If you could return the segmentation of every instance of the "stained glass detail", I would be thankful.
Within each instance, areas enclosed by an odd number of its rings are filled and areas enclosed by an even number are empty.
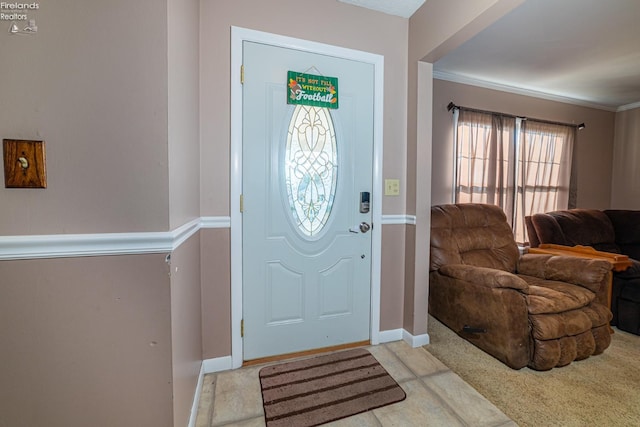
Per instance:
[[[328,109],[310,106],[296,106],[289,124],[286,144],[284,164],[284,178],[287,191],[289,206],[294,222],[301,233],[310,238],[319,234],[329,219],[334,202],[337,180],[338,157],[335,132],[332,120]]]

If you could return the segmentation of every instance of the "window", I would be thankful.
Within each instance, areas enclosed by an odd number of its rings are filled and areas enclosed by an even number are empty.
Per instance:
[[[337,180],[338,156],[336,138],[332,119],[328,109],[309,106],[298,105],[295,109],[289,124],[285,151],[284,168],[284,177],[288,198],[289,208],[294,222],[302,234],[308,237],[316,237],[324,227],[331,213],[335,196]]]
[[[502,207],[513,230],[517,243],[526,243],[524,216],[536,213],[570,208],[571,159],[576,128],[573,126],[519,118],[508,115],[464,109],[456,109],[454,117],[456,161],[455,169],[454,202],[459,203],[487,203]]]

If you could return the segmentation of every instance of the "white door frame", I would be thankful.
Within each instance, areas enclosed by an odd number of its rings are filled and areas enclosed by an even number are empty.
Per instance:
[[[231,27],[231,141],[230,194],[231,228],[231,315],[232,369],[239,368],[243,361],[243,341],[240,328],[243,311],[242,300],[243,283],[242,274],[242,215],[239,209],[240,198],[242,187],[242,114],[243,110],[242,87],[240,80],[244,41],[256,42],[275,46],[359,61],[372,64],[374,68],[374,122],[372,212],[372,243],[370,340],[373,345],[379,344],[380,324],[380,291],[382,208],[382,166],[383,144],[383,84],[384,58],[380,55],[283,36],[237,27]]]

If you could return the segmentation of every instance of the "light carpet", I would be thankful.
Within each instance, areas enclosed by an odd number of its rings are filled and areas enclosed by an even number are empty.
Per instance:
[[[266,425],[270,427],[299,427],[314,426],[363,412],[403,400],[406,396],[405,392],[370,353],[364,349],[355,349],[262,368],[259,373],[263,399]]]
[[[529,369],[513,370],[460,337],[430,315],[428,326],[430,342],[425,348],[521,426],[561,426],[565,427],[602,426],[640,426],[640,337],[615,329],[610,347],[602,354],[580,361],[574,362],[567,366],[542,372]]]

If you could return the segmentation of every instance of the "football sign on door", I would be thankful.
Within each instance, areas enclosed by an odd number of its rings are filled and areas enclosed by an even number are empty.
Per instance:
[[[292,71],[288,71],[287,81],[288,91],[287,104],[304,105],[335,109],[339,108],[338,97],[338,79],[334,77],[327,77],[310,74],[300,73]]]

